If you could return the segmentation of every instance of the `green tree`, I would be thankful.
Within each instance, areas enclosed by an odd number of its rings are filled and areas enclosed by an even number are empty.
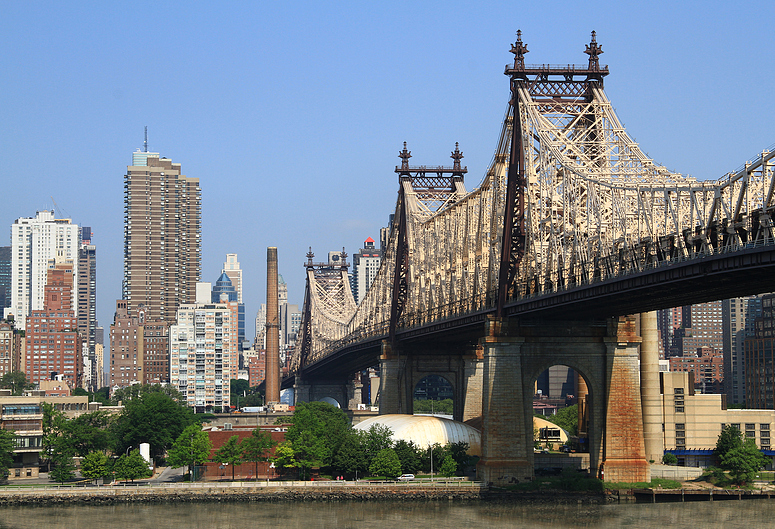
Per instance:
[[[67,440],[63,435],[64,426],[67,420],[64,414],[49,403],[43,402],[41,408],[43,413],[42,424],[43,433],[41,458],[46,462],[46,466],[51,470],[51,465],[55,459],[60,459],[64,456],[72,457],[72,447],[68,444]]]
[[[747,437],[740,447],[732,448],[720,457],[721,467],[729,471],[734,483],[741,485],[753,480],[761,468],[767,463],[768,459],[756,446],[754,439]]]
[[[81,463],[81,475],[88,479],[93,479],[96,483],[98,479],[103,478],[109,474],[109,459],[107,455],[102,452],[95,451],[88,454],[84,458]]]
[[[114,465],[114,472],[117,478],[126,480],[127,479],[131,480],[147,478],[153,476],[153,471],[149,468],[149,464],[140,454],[139,450],[133,450],[129,455],[125,454],[120,456]]]
[[[50,478],[61,483],[73,479],[75,476],[75,465],[72,456],[66,452],[58,453],[53,457],[52,462],[53,466],[49,472]]]
[[[232,482],[235,478],[235,466],[243,462],[242,457],[243,450],[241,446],[240,440],[238,435],[232,435],[220,448],[216,450],[214,455],[213,460],[222,464],[227,464],[231,465],[232,473]]]
[[[407,473],[416,474],[420,471],[421,465],[421,461],[419,448],[410,441],[398,440],[393,448],[399,459],[401,465],[402,473]]]
[[[154,384],[137,384],[117,389],[114,391],[111,400],[116,405],[120,402],[125,405],[128,402],[149,394],[159,394],[164,395],[172,399],[179,404],[185,406],[186,404],[186,397],[172,386],[168,385]]]
[[[453,403],[452,399],[433,400],[431,399],[425,399],[421,400],[413,400],[413,410],[415,414],[432,414],[453,415]]]
[[[342,410],[324,402],[299,403],[289,421],[291,425],[286,432],[286,440],[290,442],[297,459],[300,468],[307,470],[313,466],[329,467],[332,462],[333,455],[350,429],[348,418]]]
[[[28,382],[25,373],[18,371],[12,371],[4,374],[0,379],[0,388],[6,389],[10,389],[12,394],[17,396],[22,395],[24,390],[33,388],[34,386]]]
[[[741,448],[743,444],[743,439],[742,434],[739,428],[733,425],[727,425],[722,430],[717,440],[717,443],[715,449],[715,455],[720,459],[731,450]]]
[[[448,477],[454,476],[457,472],[458,466],[456,462],[450,453],[447,453],[442,463],[439,473],[441,476]]]
[[[286,441],[279,444],[275,450],[274,456],[269,459],[281,473],[287,470],[287,469],[296,467],[297,465],[295,454],[290,442]]]
[[[574,403],[574,405],[563,408],[557,410],[556,414],[547,416],[541,416],[545,419],[557,425],[566,431],[571,435],[578,435],[578,405]]]
[[[333,459],[332,465],[338,474],[344,474],[347,478],[356,477],[359,475],[364,476],[369,467],[367,457],[363,445],[365,432],[357,430],[350,429],[337,449]]]
[[[126,402],[123,412],[113,421],[111,429],[115,439],[114,452],[119,453],[125,452],[129,447],[138,447],[142,443],[146,442],[150,444],[152,457],[158,460],[188,426],[196,423],[196,417],[191,409],[187,408],[165,393],[149,391],[144,393],[140,392],[137,396]]]
[[[678,461],[678,459],[676,455],[672,453],[669,452],[664,454],[662,459],[662,463],[666,465],[677,465]]]
[[[272,439],[270,434],[263,432],[258,428],[253,430],[251,436],[244,439],[241,444],[243,453],[242,454],[243,459],[247,462],[255,462],[255,471],[256,481],[258,478],[258,463],[261,461],[267,461],[269,451],[278,443]]]
[[[369,472],[373,475],[385,476],[390,479],[394,479],[401,475],[401,466],[398,457],[393,449],[389,448],[381,450],[377,454],[369,468]]]
[[[7,478],[9,474],[9,469],[13,463],[14,453],[14,433],[8,430],[0,429],[0,479],[3,480]]]
[[[373,424],[365,433],[362,444],[362,448],[365,453],[367,466],[370,466],[377,454],[382,450],[393,447],[392,435],[393,433],[391,428],[387,426],[378,424]]]
[[[454,461],[456,465],[456,471],[463,471],[471,462],[471,456],[468,455],[468,450],[470,449],[470,445],[466,442],[460,441],[461,442],[450,443],[445,446],[445,451]],[[444,464],[442,460],[442,468]]]
[[[171,447],[168,451],[167,460],[169,465],[174,468],[178,468],[187,465],[191,473],[194,466],[202,464],[209,459],[209,455],[212,448],[212,444],[209,439],[207,432],[203,431],[200,425],[196,424],[192,424],[185,429],[177,438]]]
[[[106,451],[112,444],[112,437],[109,428],[111,417],[103,410],[85,414],[72,419],[63,421],[60,428],[61,434],[70,452],[81,457],[95,451]]]

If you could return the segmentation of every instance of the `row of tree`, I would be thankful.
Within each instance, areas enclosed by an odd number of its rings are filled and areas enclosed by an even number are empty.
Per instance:
[[[368,474],[394,478],[404,473],[428,472],[432,469],[440,474],[450,476],[463,471],[472,462],[467,453],[469,445],[463,442],[449,444],[445,446],[435,445],[428,449],[419,447],[413,443],[401,440],[393,442],[390,428],[380,425],[373,425],[368,431],[356,430],[350,425],[347,417],[342,410],[323,402],[300,403],[289,421],[291,425],[286,432],[285,441],[277,447],[272,460],[280,471],[295,468],[302,479],[309,479],[311,468],[319,468],[321,472],[333,475],[341,475],[349,479]]]

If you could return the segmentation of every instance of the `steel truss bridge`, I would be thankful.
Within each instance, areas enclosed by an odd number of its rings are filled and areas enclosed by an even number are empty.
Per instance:
[[[511,51],[516,58],[505,70],[512,91],[494,156],[479,187],[467,192],[459,147],[452,152],[453,166],[410,166],[407,146],[400,152],[399,191],[387,246],[377,275],[361,304],[355,306],[344,266],[314,265],[309,255],[303,320],[291,366],[291,375],[323,372],[350,373],[376,364],[378,344],[437,337],[445,333],[461,336],[474,327],[480,337],[486,316],[529,318],[606,317],[775,290],[775,259],[773,150],[766,150],[745,165],[715,181],[700,181],[669,171],[648,158],[620,123],[602,87],[609,67],[599,65],[600,48],[593,33],[585,52],[590,57],[587,65],[525,65],[526,47],[519,32]]]

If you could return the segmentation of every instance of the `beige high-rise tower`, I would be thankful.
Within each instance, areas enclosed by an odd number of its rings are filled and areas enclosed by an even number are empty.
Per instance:
[[[201,216],[199,179],[181,175],[181,165],[155,153],[138,151],[133,154],[132,166],[128,166],[125,178],[125,225],[124,273],[122,295],[133,312],[142,303],[146,308],[146,317],[151,320],[175,321],[177,308],[182,304],[196,302],[196,285],[201,273]]]

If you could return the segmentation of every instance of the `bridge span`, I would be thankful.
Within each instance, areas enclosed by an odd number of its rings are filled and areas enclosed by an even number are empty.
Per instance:
[[[600,47],[593,32],[586,65],[525,65],[526,47],[519,34],[511,49],[515,61],[504,69],[512,89],[495,155],[479,186],[467,192],[459,147],[452,152],[453,166],[410,166],[407,145],[399,154],[399,194],[380,270],[361,304],[355,307],[345,268],[313,264],[309,254],[303,321],[285,387],[295,386],[297,401],[330,396],[343,403],[359,400],[352,373],[380,365],[380,413],[412,413],[412,389],[426,374],[439,374],[453,384],[456,420],[482,417],[483,458],[478,467],[483,481],[533,479],[532,398],[534,381],[543,370],[560,363],[579,372],[582,404],[592,467],[610,481],[645,481],[649,475],[648,460],[662,457],[653,435],[656,420],[649,409],[657,350],[653,339],[655,319],[646,313],[659,309],[775,290],[775,260],[773,152],[767,151],[716,181],[699,182],[656,165],[625,132],[602,88],[609,67],[599,65]]]

